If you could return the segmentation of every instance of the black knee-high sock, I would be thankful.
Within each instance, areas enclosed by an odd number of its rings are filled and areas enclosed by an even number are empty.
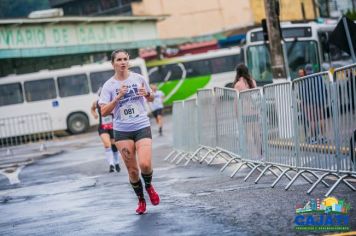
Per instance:
[[[153,171],[149,174],[147,174],[141,173],[141,174],[143,178],[145,183],[145,187],[147,188],[151,187],[151,183],[152,179]]]
[[[139,199],[144,199],[143,186],[141,180],[141,178],[138,182],[134,183],[130,182],[130,183],[136,194]]]

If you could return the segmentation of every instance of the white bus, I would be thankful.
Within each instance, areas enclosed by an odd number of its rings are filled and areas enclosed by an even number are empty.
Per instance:
[[[231,86],[235,76],[235,71],[236,65],[243,62],[243,54],[240,47],[233,47],[235,48],[220,49],[209,51],[205,53],[188,55],[183,56],[152,61],[146,63],[151,83],[157,84],[159,89],[163,91],[165,95],[164,105],[171,105],[176,100],[183,100],[195,95],[198,89],[218,87]]]
[[[43,130],[24,128],[18,128],[12,126],[29,127],[34,125],[24,123],[34,121],[27,117],[33,116],[35,114],[46,113],[52,121],[52,127],[53,131],[62,130],[66,130],[73,134],[85,132],[89,127],[99,123],[92,116],[90,112],[91,106],[98,96],[97,92],[104,82],[114,74],[113,68],[110,62],[106,62],[101,64],[90,64],[68,68],[55,70],[46,70],[34,73],[19,75],[10,75],[6,77],[0,78],[0,136],[1,138],[25,135],[36,132],[43,132],[49,130]],[[130,70],[142,74],[148,80],[148,76],[144,60],[140,58],[130,60]]]
[[[297,73],[300,68],[304,68],[308,74],[326,70],[332,67],[338,67],[352,63],[351,57],[332,45],[328,43],[328,38],[330,34],[336,27],[336,23],[324,24],[313,22],[309,23],[281,23],[281,30],[283,38],[282,45],[286,68],[287,78],[292,79],[297,78]],[[262,27],[248,31],[246,36],[245,55],[246,63],[252,75],[256,80],[259,85],[273,82],[272,81],[270,54],[268,47],[268,43],[264,39]]]

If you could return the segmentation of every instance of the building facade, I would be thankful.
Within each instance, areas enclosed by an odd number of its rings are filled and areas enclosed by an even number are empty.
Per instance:
[[[73,40],[82,35],[81,27],[88,28],[88,42],[92,40],[91,35],[102,27],[93,25],[97,18],[109,16],[115,17],[126,16],[141,17],[143,22],[146,17],[154,17],[156,26],[156,37],[150,37],[156,41],[148,41],[143,28],[135,36],[140,42],[140,38],[145,41],[139,43],[128,41],[128,48],[132,50],[132,55],[137,57],[140,48],[160,46],[176,46],[186,42],[209,42],[218,40],[227,36],[238,36],[236,41],[241,40],[241,36],[250,28],[260,25],[261,21],[265,17],[264,0],[49,0],[50,6],[54,8],[62,8],[64,12],[64,18],[53,20],[42,20],[29,24],[25,21],[5,23],[7,21],[0,22],[0,51],[0,77],[10,73],[25,73],[39,70],[45,68],[60,68],[72,65],[99,61],[109,56],[111,50],[119,46],[116,41],[106,43],[97,38],[101,42],[85,45],[77,45],[76,49],[81,48],[78,52],[68,49]],[[280,0],[280,21],[290,21],[313,20],[321,16],[337,16],[336,12],[343,13],[349,8],[355,9],[355,0],[319,0],[317,6],[314,0]],[[38,46],[33,47],[29,45],[36,39],[30,35],[32,31],[45,33],[39,35],[39,39],[46,43],[46,47]],[[87,18],[84,22],[78,22],[71,26],[66,25],[62,19],[79,16]],[[47,31],[52,33],[51,39],[53,44],[48,48],[47,42],[41,38]],[[46,50],[54,52],[51,54],[40,54]],[[116,20],[107,19],[109,25]],[[101,35],[110,35],[111,30]],[[56,43],[61,41],[65,43],[61,45]],[[16,45],[11,44],[12,39]],[[121,37],[115,38],[120,41]],[[43,25],[47,25],[42,29]]]
[[[50,4],[52,8],[63,8],[65,16],[82,16],[122,15],[145,16],[154,16],[163,15],[167,16],[165,20],[158,22],[157,26],[160,39],[188,37],[195,37],[233,30],[239,30],[243,33],[248,28],[256,25],[260,25],[262,19],[265,18],[264,0],[49,0]],[[356,0],[278,0],[280,4],[280,21],[290,21],[313,20],[319,17],[329,17],[338,18],[348,10],[352,10],[356,11]]]
[[[164,39],[171,38],[194,37],[239,29],[245,29],[260,24],[261,19],[265,18],[264,9],[264,0],[49,0],[50,4],[52,8],[63,8],[65,16],[81,15],[88,16],[111,15],[155,16],[167,15],[166,20],[158,22],[157,27],[160,38]],[[301,20],[304,18],[308,20],[312,20],[316,18],[315,7],[312,0],[280,0],[281,17],[281,21]],[[302,3],[304,7],[302,11]]]
[[[50,6],[53,8],[62,8],[66,16],[93,16],[116,15],[124,15],[128,16],[132,15],[132,11],[131,4],[134,2],[138,2],[142,0],[49,0]]]
[[[264,0],[181,0],[177,1],[167,0],[144,0],[132,3],[132,11],[133,15],[168,15],[167,19],[157,24],[159,34],[161,38],[192,37],[209,34],[213,33],[239,29],[245,29],[260,24],[262,19],[265,18]],[[314,12],[313,0],[280,0],[281,21],[307,20],[314,20],[316,16]],[[302,2],[304,6],[304,17],[303,17]]]

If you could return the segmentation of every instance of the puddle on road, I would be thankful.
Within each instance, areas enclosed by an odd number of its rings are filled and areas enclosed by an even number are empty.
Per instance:
[[[19,175],[21,171],[25,166],[26,165],[21,166],[17,166],[17,165],[13,167],[0,170],[0,174],[4,175],[9,181],[9,182],[11,185],[18,184],[21,182],[19,178]]]

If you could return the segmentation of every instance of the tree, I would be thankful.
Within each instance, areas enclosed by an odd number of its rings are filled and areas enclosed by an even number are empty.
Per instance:
[[[356,19],[356,11],[351,10],[353,11],[350,10],[350,9],[346,12],[346,16],[351,20],[355,21]]]
[[[265,7],[266,21],[268,32],[268,36],[270,53],[272,68],[273,79],[286,79],[286,75],[284,62],[283,51],[281,43],[281,37],[282,37],[280,28],[279,15],[279,11],[280,11],[278,2],[275,0],[264,0]]]

